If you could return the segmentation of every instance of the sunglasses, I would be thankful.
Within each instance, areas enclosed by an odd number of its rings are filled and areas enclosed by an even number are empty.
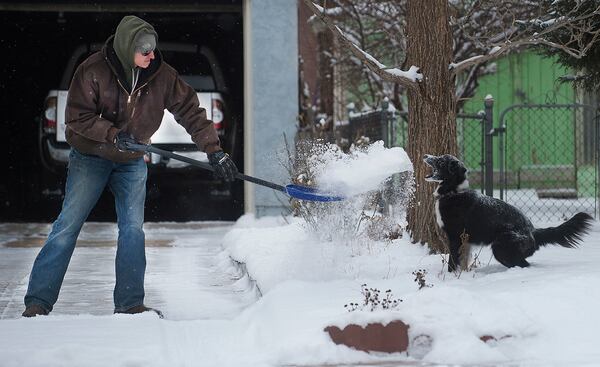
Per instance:
[[[149,50],[147,51],[142,52],[140,53],[144,56],[147,56],[155,50]]]

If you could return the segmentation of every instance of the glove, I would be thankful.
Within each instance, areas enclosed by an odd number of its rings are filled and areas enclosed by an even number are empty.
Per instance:
[[[214,169],[216,176],[223,179],[228,182],[231,182],[235,180],[235,176],[238,171],[236,166],[227,154],[222,151],[218,151],[213,153],[209,153],[208,156],[209,162]]]
[[[121,131],[115,136],[115,140],[114,142],[118,150],[122,152],[128,151],[130,150],[127,145],[129,143],[133,144],[137,144],[137,142],[134,137],[130,134],[123,131]]]

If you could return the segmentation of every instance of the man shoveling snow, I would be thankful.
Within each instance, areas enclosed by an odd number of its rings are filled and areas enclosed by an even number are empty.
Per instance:
[[[26,308],[22,315],[28,317],[48,314],[55,304],[81,228],[107,184],[115,197],[119,231],[116,259],[116,283],[114,291],[114,313],[131,313],[154,311],[161,316],[160,311],[144,306],[145,244],[143,222],[147,169],[142,153],[127,151],[127,143],[146,142],[158,130],[165,108],[178,117],[176,121],[185,127],[200,150],[206,152],[217,175],[228,181],[232,181],[237,169],[234,163],[221,149],[219,139],[211,121],[207,119],[205,109],[199,107],[196,92],[178,76],[177,72],[163,60],[156,46],[157,34],[150,24],[134,16],[126,16],[121,21],[114,35],[109,38],[102,50],[90,56],[77,68],[70,87],[66,110],[66,138],[72,148],[69,160],[69,168],[62,210],[34,263],[25,300]]]

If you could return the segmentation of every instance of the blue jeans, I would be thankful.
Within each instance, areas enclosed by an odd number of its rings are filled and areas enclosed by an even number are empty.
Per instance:
[[[26,306],[36,304],[51,312],[56,301],[81,228],[107,185],[115,197],[115,204],[118,221],[118,239],[115,265],[116,273],[116,282],[113,295],[116,313],[144,303],[144,277],[146,264],[145,251],[145,236],[143,231],[144,207],[146,189],[147,167],[142,157],[123,163],[118,163],[95,156],[83,154],[72,148],[70,155],[64,201],[60,215],[54,223],[46,242],[34,262],[29,281],[28,289],[24,301]]]

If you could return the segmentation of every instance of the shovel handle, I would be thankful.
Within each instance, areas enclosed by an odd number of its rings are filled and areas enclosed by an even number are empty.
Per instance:
[[[168,151],[157,148],[151,145],[130,143],[127,143],[128,150],[155,153],[165,157],[170,158],[190,164],[206,170],[214,172],[215,170],[213,166],[208,163],[200,161],[181,155]],[[287,193],[285,187],[265,180],[243,174],[244,173],[236,172],[235,178],[250,182],[276,190]]]

